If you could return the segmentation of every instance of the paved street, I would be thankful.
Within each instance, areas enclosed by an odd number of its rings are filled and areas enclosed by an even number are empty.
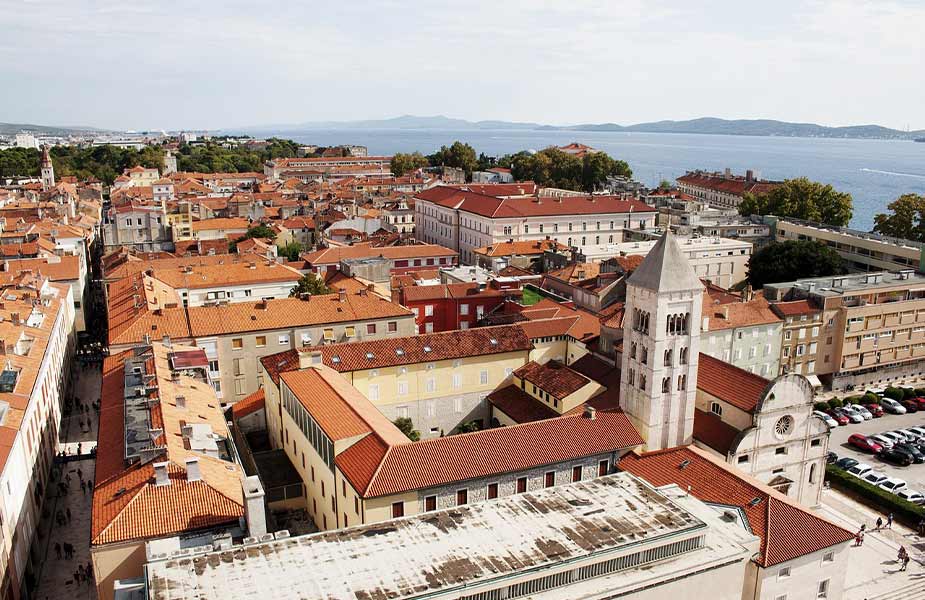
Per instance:
[[[848,456],[868,464],[892,477],[897,477],[906,481],[908,486],[925,494],[925,464],[914,464],[907,467],[902,467],[880,460],[868,453],[848,445],[847,440],[852,433],[861,433],[869,435],[885,431],[914,426],[925,426],[925,411],[912,414],[902,415],[886,414],[882,417],[856,424],[851,424],[833,429],[830,439],[830,450],[842,457]]]
[[[45,559],[39,561],[38,586],[34,597],[40,600],[96,600],[95,585],[86,581],[78,583],[75,576],[79,565],[87,566],[90,562],[89,547],[92,491],[83,492],[80,485],[81,477],[88,482],[94,477],[95,460],[89,456],[90,448],[95,447],[97,432],[97,414],[91,407],[88,412],[72,411],[70,416],[64,418],[59,435],[59,449],[75,456],[79,443],[83,458],[57,464],[68,490],[63,496],[58,494],[57,484],[50,485],[46,504],[48,517],[38,525],[42,535],[35,540],[38,546],[34,551]],[[76,361],[73,368],[81,370],[75,386],[75,396],[88,406],[99,397],[100,381],[100,365],[82,368]],[[74,547],[73,559],[58,558],[54,544],[59,544],[63,547],[66,542]],[[64,515],[65,525],[59,526],[55,521],[59,511]]]

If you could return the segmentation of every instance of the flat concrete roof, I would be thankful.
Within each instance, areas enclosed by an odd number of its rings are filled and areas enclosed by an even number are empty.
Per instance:
[[[894,272],[884,271],[847,275],[835,275],[823,277],[800,279],[788,282],[765,284],[765,289],[779,295],[783,295],[791,289],[795,288],[809,294],[824,297],[833,297],[856,292],[874,291],[880,288],[900,287],[915,288],[911,291],[920,291],[925,284],[925,275],[917,273],[911,268],[907,270]]]
[[[710,530],[706,523],[676,501],[627,472],[604,477],[410,517],[336,531],[277,540],[149,563],[146,572],[149,598],[160,600],[215,598],[233,600],[258,597],[281,598],[297,593],[305,597],[339,599],[392,599],[440,595],[463,589],[472,594],[481,585],[502,585],[513,576],[635,547],[657,547],[679,539],[699,537]]]

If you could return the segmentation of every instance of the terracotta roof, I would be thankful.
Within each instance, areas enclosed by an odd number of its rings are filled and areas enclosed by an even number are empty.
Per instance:
[[[780,323],[782,319],[776,315],[763,295],[757,295],[751,300],[747,302],[729,302],[717,304],[713,296],[709,294],[703,294],[703,301],[702,316],[709,319],[708,324],[708,331],[714,331],[735,328],[756,326]]]
[[[515,376],[537,386],[560,400],[579,390],[591,382],[588,378],[574,371],[559,361],[552,360],[542,364],[532,361],[514,371]]]
[[[691,172],[676,179],[680,183],[711,190],[718,192],[739,196],[749,193],[757,195],[766,193],[781,185],[777,182],[748,181],[742,176],[727,177],[720,174],[703,173]]]
[[[265,392],[263,387],[247,396],[241,400],[234,403],[232,407],[232,413],[235,419],[243,417],[265,408]]]
[[[302,276],[299,271],[275,262],[269,263],[252,255],[249,262],[243,261],[236,262],[228,260],[222,264],[190,265],[186,271],[183,267],[169,269],[157,268],[153,270],[153,277],[176,289],[195,289],[263,283],[290,283],[294,286]]]
[[[594,419],[579,415],[567,416],[393,446],[387,449],[371,479],[363,479],[370,469],[357,469],[362,452],[380,451],[380,448],[361,448],[344,458],[345,452],[337,457],[336,462],[353,486],[365,497],[375,497],[428,488],[504,473],[520,471],[639,446],[643,441],[626,416],[621,411],[599,411]]]
[[[441,257],[456,257],[458,253],[442,246],[427,244],[380,247],[373,247],[366,245],[360,245],[336,247],[332,247],[308,253],[301,255],[305,260],[313,265],[338,263],[344,259],[369,258],[382,256],[390,260]]]
[[[451,359],[529,350],[533,345],[521,328],[515,325],[510,325],[424,334],[413,336],[319,346],[304,350],[321,352],[323,363],[340,372],[346,372],[399,365],[438,361]]]
[[[771,382],[760,376],[705,354],[699,354],[697,388],[740,409],[750,413],[754,412],[762,398],[766,389]]]
[[[693,432],[693,437],[711,448],[724,455],[728,454],[740,431],[731,425],[723,421],[721,417],[711,412],[695,409]]]
[[[212,219],[194,221],[191,226],[192,231],[221,230],[247,230],[251,224],[249,220],[244,218],[214,218]]]
[[[474,249],[474,253],[490,257],[520,255],[542,255],[545,251],[568,250],[568,246],[561,244],[554,240],[548,240],[499,242],[490,246]]]
[[[817,551],[853,540],[854,534],[798,506],[784,495],[736,470],[721,460],[698,448],[687,446],[652,452],[640,455],[631,453],[620,459],[619,468],[638,476],[658,487],[675,483],[683,489],[689,489],[694,496],[707,503],[738,506],[745,513],[750,529],[761,539],[760,554],[753,560],[763,567],[774,566]]]
[[[564,335],[561,333],[541,333],[546,329],[557,330],[564,325],[564,316],[573,319],[564,333],[579,341],[586,342],[599,337],[601,324],[600,319],[588,311],[565,306],[545,298],[539,302],[522,310],[520,314],[530,320],[558,320],[557,324],[549,323],[531,326],[521,323],[521,325],[527,326],[531,338],[543,337],[551,335]]]
[[[12,273],[27,270],[39,272],[53,281],[68,281],[80,279],[80,257],[76,255],[65,255],[52,258],[41,258],[12,260],[6,261],[5,272]]]
[[[564,268],[547,272],[547,276],[571,283],[597,277],[600,273],[600,269],[601,263],[575,263]]]
[[[800,300],[788,302],[776,302],[771,305],[772,310],[778,315],[783,318],[797,316],[815,314],[821,312],[821,309],[815,306],[808,300]]]
[[[516,385],[512,384],[496,390],[487,396],[486,400],[517,423],[524,423],[553,418],[560,416],[557,412],[532,397]]]
[[[455,299],[509,296],[513,295],[518,296],[523,292],[518,289],[511,289],[505,290],[488,287],[479,290],[479,283],[458,283],[454,284],[426,285],[412,285],[401,288],[402,302],[416,302],[441,299]]]

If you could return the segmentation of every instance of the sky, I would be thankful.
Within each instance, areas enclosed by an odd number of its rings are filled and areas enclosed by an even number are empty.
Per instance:
[[[776,0],[769,2],[674,0],[503,0],[425,2],[413,0],[247,2],[236,0],[157,1],[119,0],[0,0],[0,122],[91,126],[118,129],[212,129],[319,121],[387,118],[407,114],[564,124],[611,122],[622,124],[710,116],[726,118],[767,118],[832,125],[877,124],[898,128],[925,129],[925,37],[925,0]]]

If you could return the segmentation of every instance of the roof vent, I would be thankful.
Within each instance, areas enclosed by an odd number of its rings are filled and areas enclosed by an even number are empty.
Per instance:
[[[178,395],[175,399],[177,408],[183,410],[186,408],[186,399],[184,395]]]
[[[187,481],[200,481],[202,478],[199,462],[199,458],[194,456],[186,458],[185,462],[187,474]]]
[[[331,359],[332,363],[337,364],[339,364],[341,361],[341,357],[340,359],[339,355],[333,355]]]
[[[757,497],[756,497],[749,501],[748,506],[753,507],[761,503],[762,499],[763,498]]]
[[[429,353],[432,351],[432,347],[428,345],[423,346],[423,350],[425,353]]]
[[[690,460],[685,459],[679,464],[678,468],[680,469],[684,469],[691,464]]]
[[[584,417],[590,420],[596,420],[596,409],[592,406],[586,406],[584,412]]]
[[[367,360],[373,360],[375,357],[374,353],[370,352],[367,352],[366,355]]]
[[[405,351],[401,348],[396,348],[395,351],[396,356],[403,356],[405,355]]]
[[[153,464],[155,475],[155,485],[159,487],[162,486],[170,485],[170,481],[167,469],[168,462],[159,462]]]

